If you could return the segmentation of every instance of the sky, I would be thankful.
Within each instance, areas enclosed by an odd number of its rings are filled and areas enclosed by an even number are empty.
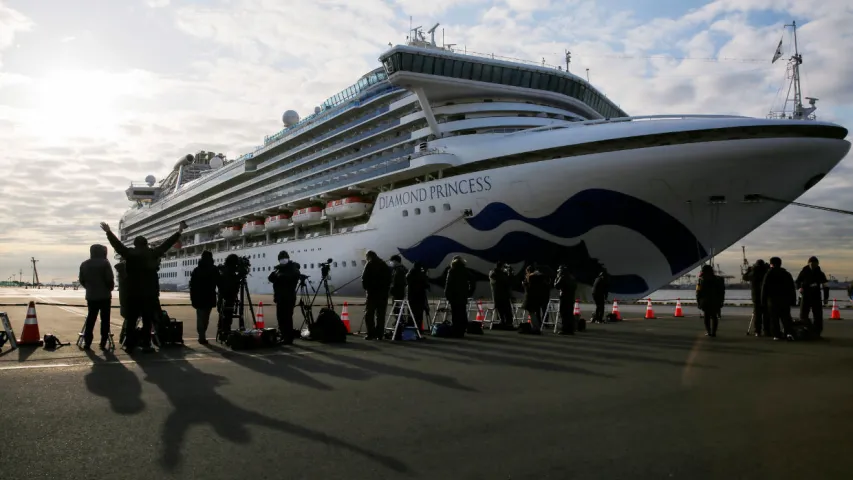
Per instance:
[[[106,243],[98,222],[117,224],[128,205],[124,192],[130,181],[142,181],[148,173],[163,179],[180,156],[210,149],[233,159],[261,144],[264,136],[279,131],[282,111],[292,108],[303,115],[380,64],[376,58],[392,44],[404,43],[410,19],[426,28],[439,21],[445,40],[470,51],[561,65],[566,48],[572,52],[571,71],[590,76],[591,82],[632,115],[678,113],[764,116],[785,97],[777,93],[785,84],[785,61],[770,62],[786,23],[797,20],[805,95],[819,98],[818,118],[853,128],[853,4],[848,0],[719,0],[713,1],[595,0],[135,0],[0,0],[0,196],[0,282],[23,269],[25,279],[31,275],[30,257],[37,258],[41,282],[73,280],[92,243]],[[853,223],[848,216],[790,206],[717,258],[724,272],[737,274],[741,260],[740,245],[746,245],[749,261],[779,254],[792,269],[803,265],[810,254],[817,254],[825,271],[841,279],[853,276]],[[849,156],[799,201],[844,209],[853,208],[853,158]]]

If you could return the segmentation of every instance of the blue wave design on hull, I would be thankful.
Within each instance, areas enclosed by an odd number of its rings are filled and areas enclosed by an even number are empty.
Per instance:
[[[580,192],[570,198],[549,215],[536,218],[528,218],[507,205],[499,202],[489,204],[478,214],[466,220],[470,226],[480,231],[494,230],[507,221],[516,220],[529,224],[557,237],[574,238],[581,236],[596,227],[607,225],[619,226],[636,231],[651,241],[666,258],[674,276],[707,256],[707,252],[692,232],[676,219],[654,205],[623,193],[601,189],[589,189]],[[524,245],[518,245],[526,250],[530,249]]]
[[[412,248],[398,250],[409,261],[420,261],[427,268],[436,269],[449,254],[468,254],[492,263],[502,260],[510,264],[523,263],[527,264],[534,262],[541,265],[552,266],[566,263],[579,282],[591,285],[600,270],[600,263],[589,256],[586,246],[583,242],[573,246],[564,246],[541,238],[527,232],[517,231],[506,235],[495,245],[484,250],[473,249],[444,236],[430,236]],[[646,291],[648,287],[644,279],[636,275],[613,275],[611,279],[611,292],[617,294],[632,294]],[[433,282],[442,285],[446,271]],[[476,271],[476,281],[489,279]]]

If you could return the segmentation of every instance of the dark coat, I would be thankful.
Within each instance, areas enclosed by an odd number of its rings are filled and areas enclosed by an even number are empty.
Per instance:
[[[295,305],[297,296],[296,291],[299,281],[301,273],[299,264],[290,260],[286,265],[277,265],[267,278],[273,284],[274,300],[276,304],[289,305]]]
[[[607,272],[602,272],[594,281],[592,288],[592,292],[593,296],[597,297],[601,297],[606,299],[609,293],[610,283],[610,276]]]
[[[80,266],[78,280],[80,284],[86,291],[85,297],[87,301],[97,301],[110,300],[112,297],[112,292],[115,287],[115,277],[113,273],[112,268],[107,258],[107,249],[104,245],[95,244],[90,247],[90,259],[83,262]]]
[[[807,265],[800,272],[795,282],[798,289],[802,288],[804,297],[808,295],[815,297],[820,297],[822,287],[828,283],[827,277],[818,266],[813,269]],[[825,301],[828,300],[829,291],[828,287],[823,288],[824,293],[823,297]]]
[[[208,259],[202,258],[199,262],[198,266],[192,270],[189,285],[190,297],[193,308],[198,309],[212,309],[216,307],[217,301],[216,291],[219,280],[219,271],[213,262],[212,258]]]
[[[560,293],[560,297],[563,299],[567,299],[571,300],[576,298],[576,292],[578,284],[574,276],[567,272],[559,273],[555,281],[554,286]]]
[[[696,297],[698,306],[701,310],[709,312],[717,311],[721,309],[724,303],[725,297],[725,286],[723,278],[712,273],[703,273],[702,277],[698,279],[696,290]]]
[[[404,298],[406,294],[406,288],[407,284],[406,277],[409,270],[401,264],[391,267],[391,274],[390,295],[394,298]]]
[[[775,306],[781,308],[789,308],[797,303],[797,292],[793,276],[785,269],[781,267],[771,267],[765,275],[762,286],[761,300],[762,306]]]
[[[473,290],[473,286],[471,281],[469,273],[463,261],[457,260],[453,260],[447,274],[444,291],[445,297],[450,303],[457,303],[466,302]]]
[[[387,299],[389,292],[391,281],[391,268],[378,257],[367,262],[362,274],[362,285],[366,292],[368,297],[379,299],[383,298]]]
[[[530,312],[537,311],[545,308],[549,301],[551,286],[548,277],[537,270],[527,275],[524,284],[524,299],[522,305],[523,308]]]
[[[430,289],[429,284],[429,279],[424,271],[419,269],[414,268],[407,273],[406,278],[408,289],[408,298],[417,300],[426,299],[428,290]]]
[[[127,278],[127,287],[128,298],[150,299],[159,297],[159,279],[158,274],[160,259],[177,241],[181,235],[178,231],[154,248],[147,247],[141,248],[124,246],[111,231],[107,233],[107,237],[114,250],[125,259]]]
[[[489,279],[493,300],[497,303],[507,302],[511,301],[512,293],[512,289],[511,278],[505,270],[496,268],[490,271],[489,275]]]
[[[751,289],[751,297],[754,304],[758,304],[760,302],[761,294],[761,290],[764,278],[769,268],[767,264],[762,265],[756,265],[749,267],[749,268],[744,276],[744,280],[749,281]]]

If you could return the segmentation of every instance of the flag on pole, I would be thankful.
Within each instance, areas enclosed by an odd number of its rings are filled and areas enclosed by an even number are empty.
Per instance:
[[[780,39],[780,41],[774,54],[771,64],[778,60],[782,55],[782,50],[781,52],[782,44],[782,39]]]

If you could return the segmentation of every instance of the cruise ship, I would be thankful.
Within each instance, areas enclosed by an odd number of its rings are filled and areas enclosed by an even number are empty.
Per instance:
[[[588,81],[563,69],[461,52],[435,42],[435,26],[426,33],[415,27],[402,45],[392,46],[380,56],[378,67],[301,118],[295,111],[284,112],[282,130],[265,138],[262,146],[235,159],[204,151],[181,157],[164,180],[132,183],[125,193],[133,205],[120,221],[120,239],[128,245],[141,234],[155,244],[173,233],[182,219],[189,225],[179,242],[163,258],[159,274],[163,288],[184,288],[203,251],[210,250],[219,264],[232,252],[251,261],[250,293],[272,293],[267,277],[284,249],[318,288],[322,264],[331,259],[329,286],[338,295],[363,295],[360,277],[368,249],[385,259],[399,253],[407,266],[419,260],[427,269],[437,295],[452,257],[461,254],[477,283],[477,295],[488,295],[488,272],[498,260],[511,264],[519,275],[530,262],[548,266],[567,265],[580,282],[582,297],[603,266],[612,276],[611,295],[617,298],[638,298],[672,282],[761,225],[820,181],[850,150],[846,128],[814,119],[814,105],[802,107],[798,79],[794,110],[761,118],[715,115],[672,115],[630,116]],[[797,73],[802,57],[797,53],[789,61]]]

